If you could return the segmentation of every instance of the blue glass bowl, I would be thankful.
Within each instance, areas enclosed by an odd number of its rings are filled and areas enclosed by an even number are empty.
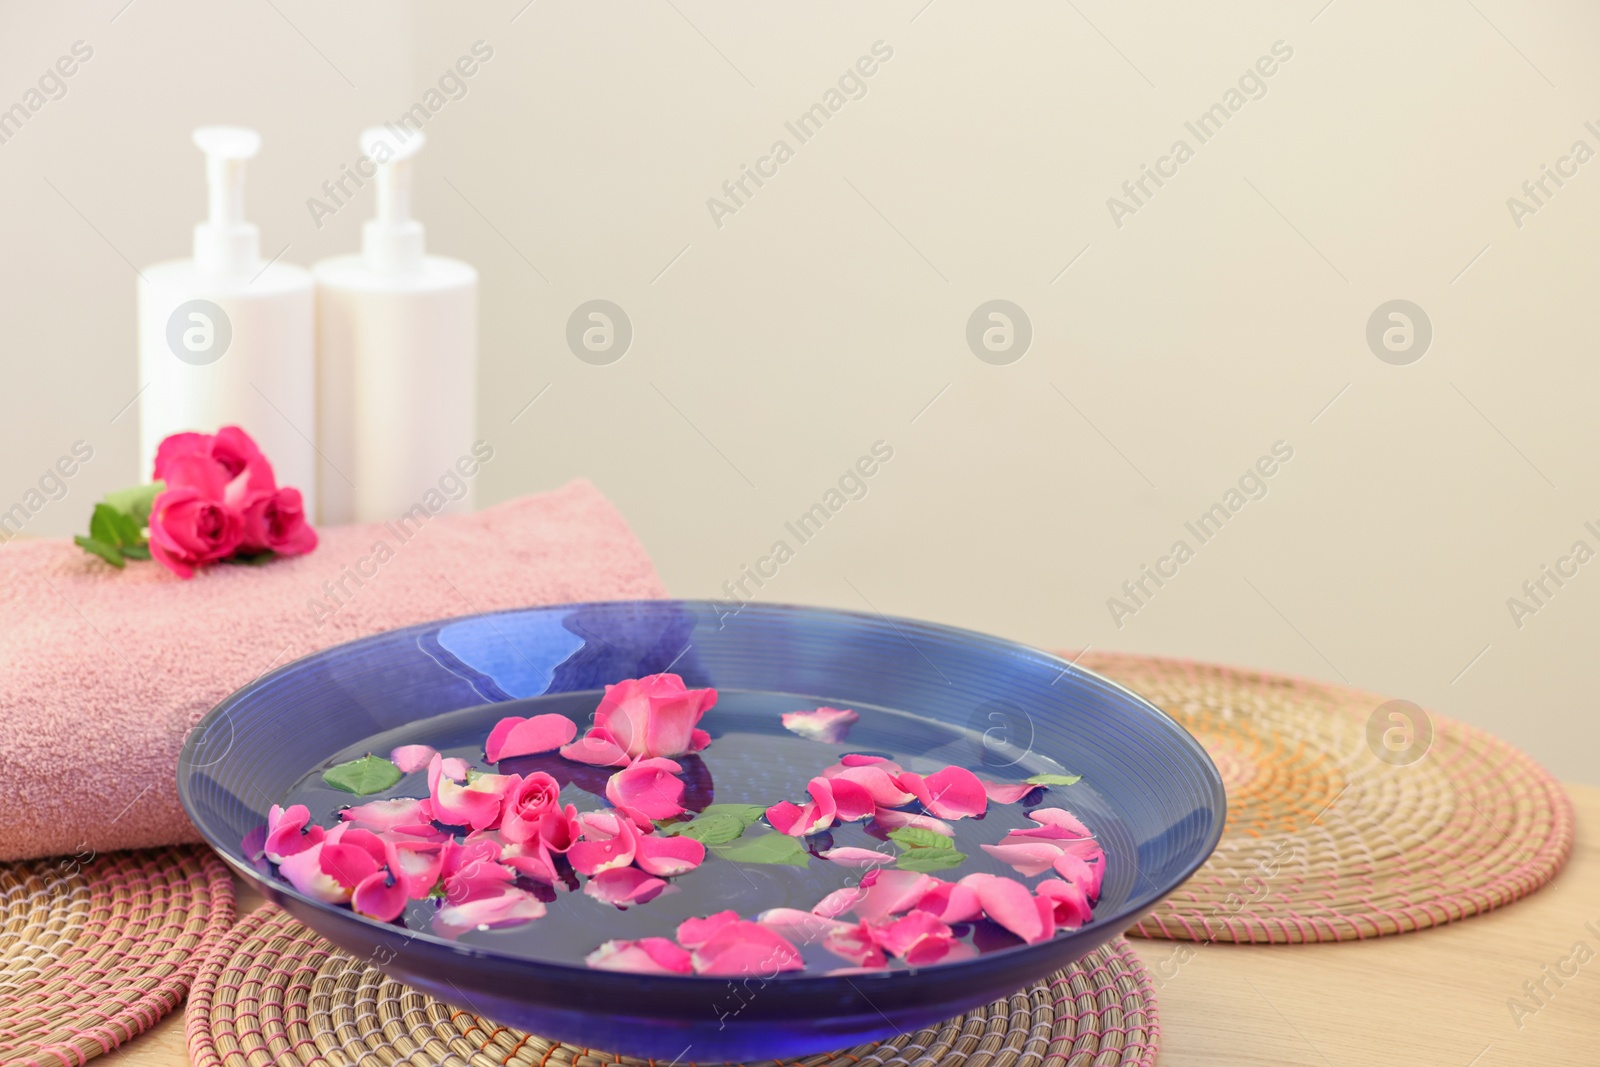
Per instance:
[[[418,625],[324,650],[283,667],[240,690],[208,713],[185,746],[177,773],[181,803],[212,846],[269,899],[346,951],[410,985],[497,1022],[579,1045],[665,1060],[740,1061],[799,1056],[908,1032],[996,999],[1077,960],[1133,923],[1191,875],[1218,844],[1226,812],[1222,779],[1201,746],[1173,720],[1128,690],[1047,653],[981,634],[914,621],[804,607],[746,605],[735,614],[717,602],[641,601],[529,608]],[[414,741],[479,753],[487,726],[522,702],[566,707],[581,722],[606,683],[671,670],[692,687],[715,686],[722,698],[701,724],[716,738],[703,755],[716,773],[688,773],[691,796],[749,803],[804,798],[805,781],[844,751],[884,752],[917,769],[960,763],[990,780],[1017,781],[1041,772],[1081,774],[1077,784],[1051,787],[1042,803],[1072,809],[1095,831],[1107,855],[1104,888],[1089,925],[1030,946],[1002,934],[971,959],[934,966],[832,976],[812,970],[746,979],[641,975],[586,969],[580,949],[611,937],[642,936],[637,924],[734,907],[746,916],[770,906],[805,907],[854,873],[818,860],[807,870],[707,863],[684,878],[681,891],[621,914],[571,892],[574,920],[552,912],[520,933],[495,930],[452,939],[421,928],[381,923],[299,893],[244,847],[273,804],[302,799],[324,823],[348,794],[318,799],[319,770],[354,755]],[[825,746],[785,734],[774,712],[825,705],[863,711],[846,744]],[[1012,873],[975,847],[963,869]],[[995,821],[1022,816],[990,808]]]

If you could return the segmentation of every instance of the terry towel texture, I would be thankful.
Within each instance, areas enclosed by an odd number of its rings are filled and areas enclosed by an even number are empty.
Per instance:
[[[120,573],[66,541],[17,542],[0,549],[0,795],[7,798],[0,820],[0,860],[199,841],[176,796],[175,768],[186,735],[207,709],[264,672],[325,646],[431,619],[537,604],[664,596],[664,590],[647,555],[616,509],[588,482],[578,481],[548,493],[522,498],[470,515],[322,529],[314,553],[261,566],[217,565],[184,582],[154,563],[132,563]]]

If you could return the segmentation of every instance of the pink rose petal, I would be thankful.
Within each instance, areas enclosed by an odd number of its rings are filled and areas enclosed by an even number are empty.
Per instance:
[[[501,812],[502,794],[494,788],[479,788],[479,781],[467,786],[463,786],[441,774],[431,798],[432,808],[438,822],[454,826],[468,826],[474,829],[483,829],[497,825]]]
[[[1080,928],[1092,919],[1091,908],[1083,889],[1078,885],[1057,879],[1046,879],[1037,884],[1036,889],[1037,897],[1050,901],[1055,924],[1059,929],[1072,930]]]
[[[948,766],[930,775],[923,776],[910,772],[902,772],[897,779],[898,784],[915,795],[929,813],[941,819],[957,819],[984,814],[987,806],[987,797],[982,783],[971,771],[955,766]]]
[[[849,781],[864,787],[878,807],[891,808],[901,807],[915,800],[915,795],[901,788],[892,774],[876,766],[860,767],[842,767],[829,774],[825,771],[825,776],[835,781]]]
[[[405,895],[412,899],[422,899],[428,896],[441,877],[443,861],[443,844],[432,842],[391,838],[385,841],[387,848],[387,865],[401,886]]]
[[[708,941],[725,927],[740,921],[739,913],[730,909],[700,918],[689,918],[680,923],[676,931],[677,942],[687,948],[696,948]]]
[[[778,972],[803,969],[804,963],[799,951],[780,934],[756,922],[737,921],[726,925],[705,942],[694,949],[691,958],[696,973],[705,975],[770,977]]]
[[[434,925],[442,932],[453,935],[474,929],[489,928],[520,924],[543,917],[547,910],[545,905],[530,893],[512,886],[502,886],[478,896],[472,896],[459,902],[448,903],[435,914]]]
[[[907,915],[883,926],[874,931],[875,940],[888,952],[914,965],[921,965],[941,961],[949,952],[954,939],[951,927],[926,911],[914,910]]]
[[[564,758],[589,765],[605,767],[626,767],[633,758],[607,731],[595,726],[575,741],[560,748],[560,755]]]
[[[981,917],[982,911],[975,892],[970,887],[955,883],[944,882],[936,879],[937,884],[916,903],[915,909],[928,912],[947,924],[971,921]]]
[[[350,899],[351,889],[339,883],[335,878],[324,871],[321,865],[321,852],[324,844],[320,842],[289,856],[279,864],[279,871],[300,892],[322,902],[335,904],[344,903]]]
[[[797,805],[789,801],[782,801],[766,809],[765,813],[767,820],[778,833],[790,836],[805,836],[814,824],[816,817],[814,804],[809,803],[805,806]]]
[[[859,886],[852,886],[832,891],[824,897],[811,909],[814,914],[828,918],[832,918],[852,910],[865,897],[867,890]]]
[[[525,718],[512,716],[503,718],[492,728],[485,745],[485,754],[488,762],[497,763],[503,759],[552,752],[571,742],[577,733],[577,725],[565,715],[551,713]]]
[[[1001,804],[1007,804],[1016,803],[1040,787],[1030,783],[1002,783],[987,781],[982,781],[982,785],[989,801]]]
[[[352,889],[380,869],[380,865],[367,850],[357,845],[341,843],[324,843],[320,851],[320,863],[322,871],[346,889]]]
[[[824,769],[823,776],[830,779],[842,778],[856,783],[867,789],[877,806],[888,808],[902,807],[916,798],[897,784],[895,777],[902,772],[899,765],[879,757],[850,754],[843,757],[839,763]]]
[[[874,925],[889,916],[909,910],[927,893],[937,885],[938,880],[925,873],[893,869],[880,869],[874,872],[878,877],[866,891],[865,896],[854,908],[856,916]]]
[[[637,940],[612,940],[604,943],[585,958],[586,965],[594,969],[646,974],[692,974],[691,953],[669,939],[661,937],[648,937]]]
[[[669,884],[662,879],[654,877],[632,866],[613,869],[607,869],[589,878],[584,887],[584,893],[604,903],[623,908],[633,905],[646,903],[658,896]]]
[[[543,839],[536,837],[530,841],[508,844],[502,849],[500,862],[520,874],[547,885],[557,885],[560,877],[552,853]]]
[[[444,844],[441,858],[440,885],[447,901],[456,903],[482,896],[495,894],[515,879],[515,872],[500,863],[501,844],[486,836],[470,836],[465,843],[458,844],[452,840]]]
[[[540,835],[552,852],[566,853],[580,837],[580,827],[576,806],[569,804],[563,808],[549,812],[541,823]]]
[[[1009,838],[998,845],[980,844],[982,849],[1025,876],[1035,876],[1051,868],[1057,857],[1063,854],[1062,849],[1053,842]]]
[[[1094,836],[1076,816],[1064,809],[1051,807],[1052,808],[1040,808],[1028,813],[1029,818],[1045,826],[1057,827],[1070,831],[1072,836],[1085,838]],[[1027,831],[1012,831],[1016,833],[1022,833]]]
[[[871,817],[876,809],[876,802],[871,791],[863,785],[845,777],[840,777],[832,779],[819,778],[812,781],[825,783],[832,795],[838,818],[845,823]]]
[[[1100,895],[1105,865],[1103,853],[1087,858],[1069,851],[1059,855],[1053,864],[1054,871],[1064,879],[1079,887],[1090,901],[1097,900]]]
[[[824,936],[822,943],[825,949],[864,970],[881,969],[887,965],[887,959],[869,924],[864,921],[854,924],[845,924]]]
[[[453,838],[442,844],[440,877],[449,878],[460,876],[471,878],[476,868],[496,866],[502,846],[490,837],[479,834],[470,835],[464,843],[457,843]]]
[[[402,827],[427,825],[432,819],[431,806],[425,799],[409,798],[397,798],[390,800],[380,800],[345,809],[340,814],[340,819],[358,827],[380,833]]]
[[[650,834],[637,837],[635,861],[640,869],[649,874],[661,877],[671,877],[683,874],[697,867],[703,862],[706,852],[705,845],[700,841],[681,835],[670,836],[657,834]]]
[[[784,728],[805,739],[832,744],[842,742],[847,734],[850,726],[859,720],[859,715],[854,710],[838,709],[824,706],[813,710],[784,713],[781,718]]]
[[[902,769],[900,765],[884,757],[853,753],[849,753],[840,758],[839,767],[878,767],[890,773],[898,774]]]
[[[836,847],[816,853],[822,858],[838,865],[855,868],[866,868],[895,863],[896,856],[871,849],[856,847]]]
[[[831,784],[827,778],[813,777],[807,787],[811,800],[799,806],[785,800],[769,808],[766,813],[769,821],[778,832],[791,836],[801,837],[820,832],[832,826],[838,810]]]
[[[1028,943],[1037,943],[1054,936],[1053,903],[1046,900],[1037,901],[1025,885],[1011,878],[987,874],[971,874],[959,882],[973,889],[986,916]]]
[[[677,775],[682,771],[681,765],[667,758],[648,758],[639,760],[612,775],[606,784],[606,796],[618,808],[627,808],[643,813],[647,820],[662,820],[674,818],[685,810],[682,803],[685,787],[684,782]]]
[[[630,819],[612,812],[586,812],[579,815],[579,822],[584,838],[570,848],[567,855],[575,870],[584,875],[593,876],[610,870],[628,867],[634,860],[640,835]]]
[[[390,760],[404,773],[412,773],[426,767],[438,752],[430,746],[418,744],[399,746],[390,753]]]
[[[388,871],[378,870],[366,878],[354,888],[351,903],[354,911],[382,922],[393,922],[403,911],[407,901],[407,894],[402,884],[397,880],[391,880]]]
[[[854,924],[840,920],[824,917],[812,912],[789,908],[774,908],[757,915],[757,921],[781,934],[789,941],[800,944],[809,944],[837,931],[851,929]]]
[[[309,809],[304,805],[292,805],[286,809],[274,804],[269,810],[266,839],[263,846],[265,856],[276,863],[282,863],[285,858],[299,853],[321,842],[326,834],[321,826],[308,825],[310,818]]]

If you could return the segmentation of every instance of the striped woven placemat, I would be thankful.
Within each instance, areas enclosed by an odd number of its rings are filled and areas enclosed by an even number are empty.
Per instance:
[[[276,908],[269,905],[243,918],[209,957],[194,984],[186,1010],[186,1033],[192,1067],[291,1067],[314,1064],[325,1067],[404,1063],[444,1067],[558,1067],[651,1066],[648,1062],[561,1043],[498,1026],[389,979],[370,964],[348,956]],[[788,1062],[814,1067],[887,1067],[915,1063],[922,1067],[1149,1067],[1155,1060],[1159,1031],[1155,1000],[1146,970],[1120,937],[1068,969],[1011,996],[938,1026],[888,1041]]]
[[[0,864],[0,1064],[36,1067],[75,1065],[112,1049],[155,1024],[183,1000],[203,956],[233,924],[234,912],[233,884],[227,867],[208,848],[182,847]]]
[[[1227,825],[1219,848],[1195,876],[1129,932],[1142,936],[1207,941],[1294,943],[1357,939],[1415,930],[1471,916],[1512,902],[1547,883],[1567,860],[1574,841],[1574,816],[1570,800],[1558,782],[1525,753],[1481,730],[1427,712],[1415,705],[1340,686],[1213,665],[1152,657],[1090,652],[1077,662],[1140,693],[1185,726],[1207,748],[1223,776],[1228,796]]]

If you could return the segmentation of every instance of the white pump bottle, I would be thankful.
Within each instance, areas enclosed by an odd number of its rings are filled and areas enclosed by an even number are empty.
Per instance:
[[[143,269],[139,284],[140,478],[149,479],[158,443],[169,434],[185,431],[213,433],[225,425],[238,425],[254,438],[274,468],[278,485],[300,488],[310,517],[316,497],[317,463],[311,436],[315,431],[314,295],[311,274],[299,266],[262,260],[258,227],[245,221],[243,205],[245,163],[259,152],[261,138],[255,130],[229,127],[201,127],[192,138],[208,159],[209,218],[194,228],[193,259],[159,263]]]
[[[376,165],[376,216],[363,225],[362,254],[326,259],[316,264],[319,365],[319,444],[329,463],[347,477],[325,476],[320,483],[321,517],[330,522],[394,520],[421,504],[430,511],[471,511],[476,392],[477,324],[477,271],[465,262],[424,254],[424,226],[410,217],[412,159],[426,141],[420,130],[370,127],[360,137],[364,159]]]

